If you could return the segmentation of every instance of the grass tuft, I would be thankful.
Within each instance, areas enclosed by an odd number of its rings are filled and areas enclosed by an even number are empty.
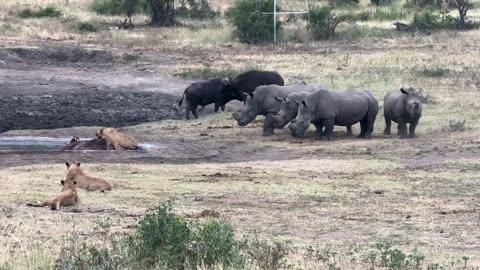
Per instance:
[[[62,15],[62,11],[57,7],[53,5],[50,5],[44,8],[40,8],[37,10],[31,9],[29,8],[23,9],[17,12],[17,16],[21,18],[41,18],[48,17],[52,18],[55,17],[59,17]]]

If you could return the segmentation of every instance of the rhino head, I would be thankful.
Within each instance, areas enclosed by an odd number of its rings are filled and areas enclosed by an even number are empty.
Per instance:
[[[406,112],[411,118],[415,118],[421,116],[422,110],[422,102],[420,96],[420,92],[421,94],[422,90],[418,91],[412,87],[408,88],[409,89],[401,88],[400,90],[405,97],[404,96],[405,108]]]
[[[280,108],[280,110],[273,116],[274,122],[274,126],[279,129],[284,128],[290,121],[296,117],[298,106],[297,102],[292,98],[288,98],[290,97],[285,98],[275,97],[276,101],[281,103]]]
[[[239,126],[245,126],[251,122],[256,118],[258,110],[257,106],[254,100],[254,94],[250,92],[246,98],[245,103],[243,107],[233,114],[234,119],[236,120]]]
[[[309,127],[312,119],[310,111],[305,101],[299,102],[301,101],[296,100],[295,101],[298,105],[298,112],[296,117],[291,122],[288,126],[292,133],[292,136],[297,137],[304,137],[306,131]]]

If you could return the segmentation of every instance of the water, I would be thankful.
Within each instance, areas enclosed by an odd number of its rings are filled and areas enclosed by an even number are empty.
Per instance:
[[[43,137],[21,136],[17,136],[13,137],[0,137],[0,152],[15,151],[57,151],[61,149],[65,145],[70,142],[71,138],[57,138]]]
[[[41,152],[48,151],[60,151],[61,148],[70,142],[71,138],[60,138],[44,137],[22,136],[16,136],[12,137],[0,137],[0,152],[23,151],[37,151]],[[144,143],[139,145],[146,150],[151,150],[161,148],[159,145],[148,143]],[[89,140],[86,138],[81,138],[81,140]],[[81,150],[84,151],[93,151],[91,150]]]

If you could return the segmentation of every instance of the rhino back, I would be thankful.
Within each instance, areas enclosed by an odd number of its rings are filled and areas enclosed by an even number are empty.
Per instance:
[[[362,120],[367,114],[369,109],[370,99],[366,94],[358,90],[348,90],[346,91],[341,91],[333,92],[332,94],[335,106],[335,113],[336,117],[335,124],[338,125],[351,125],[356,123]]]

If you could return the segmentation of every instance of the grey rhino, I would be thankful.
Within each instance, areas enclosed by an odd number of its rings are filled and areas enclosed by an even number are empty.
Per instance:
[[[283,86],[273,85],[261,86],[257,87],[253,93],[249,93],[247,97],[245,106],[233,114],[234,119],[237,120],[238,126],[245,126],[254,120],[259,115],[264,115],[265,117],[263,128],[263,135],[268,136],[274,134],[274,122],[273,115],[279,111],[281,103],[274,98],[285,98],[290,94],[296,92],[313,92],[321,88],[317,85],[295,84],[295,85]]]
[[[399,90],[394,90],[386,94],[384,98],[384,114],[386,125],[384,134],[389,135],[391,134],[391,121],[398,123],[398,135],[402,138],[416,138],[415,130],[420,118],[422,114],[422,103],[419,95],[422,90],[418,91],[411,87],[407,89],[403,88]],[[409,124],[409,130],[407,133],[407,124]]]
[[[312,92],[298,92],[292,93],[285,98],[275,97],[277,101],[281,103],[280,109],[278,113],[274,115],[274,126],[279,129],[283,128],[291,121],[297,116],[299,102],[296,101],[304,101]],[[348,124],[347,129],[347,136],[352,136],[352,126]]]
[[[343,126],[350,126],[360,121],[361,131],[358,137],[363,138],[370,138],[374,128],[374,124],[378,110],[378,102],[372,94],[368,90],[362,89],[356,89],[344,91],[330,91],[322,89],[308,96],[303,102],[299,102],[299,106],[297,116],[288,127],[292,131],[292,135],[296,137],[303,137],[312,122],[316,128],[316,135],[321,139],[329,140],[332,138],[334,125]]]

